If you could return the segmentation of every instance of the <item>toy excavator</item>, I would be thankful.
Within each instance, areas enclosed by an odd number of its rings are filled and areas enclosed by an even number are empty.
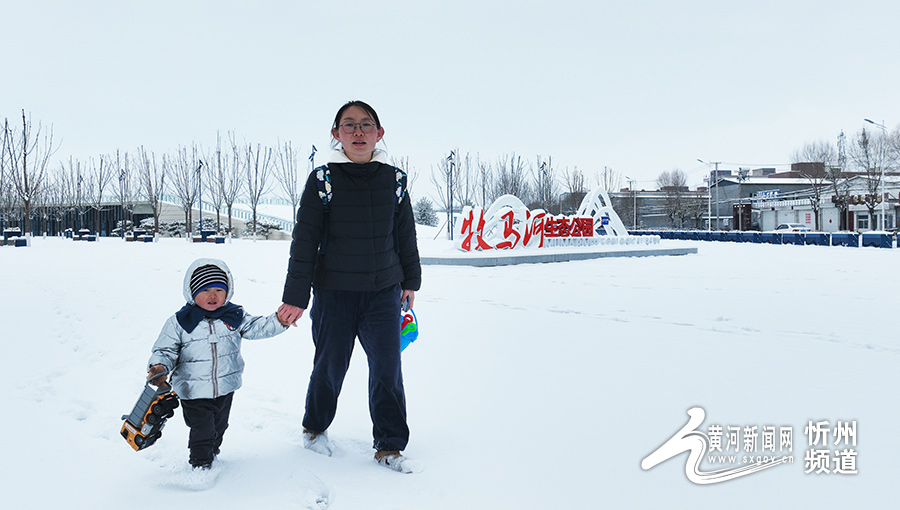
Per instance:
[[[174,409],[178,407],[179,401],[176,394],[168,383],[162,383],[158,388],[154,389],[148,380],[143,391],[130,414],[121,416],[124,422],[120,433],[136,452],[148,447],[161,437],[163,428],[167,420],[174,415]],[[159,376],[165,375],[169,372],[162,372]]]

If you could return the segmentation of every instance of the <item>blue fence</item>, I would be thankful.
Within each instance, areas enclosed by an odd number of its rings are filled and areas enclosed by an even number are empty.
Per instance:
[[[830,233],[810,232],[790,232],[782,233],[746,231],[683,231],[664,230],[660,231],[630,231],[629,235],[656,235],[663,239],[732,242],[805,245],[861,247],[896,248],[896,234],[884,233],[869,233],[841,232]]]

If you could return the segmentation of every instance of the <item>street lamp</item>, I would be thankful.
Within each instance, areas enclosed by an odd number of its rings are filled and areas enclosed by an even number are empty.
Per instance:
[[[712,183],[711,180],[711,175],[706,175],[708,176],[704,179],[707,183],[708,207],[708,223],[707,221],[708,226],[707,231],[711,231],[711,224],[712,220],[711,211],[711,192],[710,188]],[[703,164],[707,164],[703,161],[697,158],[697,161]]]
[[[882,159],[881,164],[881,175],[880,179],[881,181],[882,207],[882,230],[886,232],[886,221],[887,217],[886,212],[886,204],[887,198],[885,195],[885,182],[884,169],[885,163]],[[863,120],[878,127],[882,130],[883,136],[882,144],[887,143],[887,129],[884,124],[884,121],[880,124],[873,121],[867,118]]]
[[[447,182],[446,180],[447,190],[446,202],[447,208],[447,219],[448,231],[447,236],[450,241],[453,241],[453,187],[453,181],[454,161],[458,156],[453,149],[445,160],[448,162]]]
[[[119,175],[120,195],[122,201],[121,206],[121,218],[122,216],[121,235],[122,239],[126,238],[125,237],[126,224],[125,205],[125,184],[126,174],[124,170],[121,170]],[[118,158],[117,163],[118,165]]]
[[[719,208],[718,185],[718,166],[722,162],[706,162],[698,158],[697,161],[707,165],[715,165],[715,171],[714,176],[711,176],[710,185],[712,185],[712,179],[715,178],[716,200],[717,205],[716,218],[716,230],[720,230],[719,219]],[[710,225],[712,220],[711,213],[711,193],[709,196],[709,210],[708,214],[710,214]]]
[[[198,229],[198,234],[202,235],[203,228],[202,227],[202,177],[201,170],[204,166],[204,162],[199,158],[199,163],[196,171],[197,173],[198,195],[198,214],[199,218]]]
[[[633,200],[633,208],[632,206],[633,215],[632,230],[636,230],[636,194],[634,186],[635,180],[627,176],[624,176],[629,183],[632,196]]]

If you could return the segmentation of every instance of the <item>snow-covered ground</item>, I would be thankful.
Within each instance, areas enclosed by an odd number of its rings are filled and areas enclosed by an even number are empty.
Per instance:
[[[226,259],[236,277],[235,301],[256,315],[271,312],[279,305],[289,242],[237,241],[226,245],[195,244],[173,239],[141,245],[108,238],[96,243],[36,238],[29,248],[0,247],[0,334],[4,354],[0,430],[2,506],[9,509],[314,508],[324,494],[334,509],[834,508],[889,508],[896,505],[899,446],[896,433],[900,351],[895,293],[900,289],[899,250],[662,241],[660,247],[698,247],[698,254],[672,257],[622,258],[489,268],[426,266],[415,308],[420,324],[420,338],[402,354],[412,437],[406,454],[424,467],[423,472],[403,476],[373,463],[364,354],[358,348],[330,434],[338,449],[329,459],[301,448],[299,432],[312,353],[308,319],[278,338],[243,344],[247,365],[243,388],[237,392],[214,483],[186,488],[187,430],[178,411],[157,445],[135,453],[120,436],[121,415],[129,411],[142,388],[149,349],[165,319],[182,305],[181,285],[184,269],[198,256]],[[697,405],[707,412],[704,425],[793,428],[793,462],[717,485],[693,485],[685,475],[686,453],[644,471],[640,462],[686,425],[688,409]],[[856,474],[804,474],[808,447],[804,426],[822,421],[857,421]],[[429,229],[419,229],[422,255],[446,254],[448,242]],[[702,471],[729,467],[704,463]]]

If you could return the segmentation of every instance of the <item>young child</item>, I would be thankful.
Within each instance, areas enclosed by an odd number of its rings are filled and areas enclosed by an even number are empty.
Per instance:
[[[240,306],[230,302],[234,292],[233,277],[227,265],[222,260],[201,258],[191,264],[185,274],[183,289],[187,304],[166,321],[153,347],[149,363],[148,380],[158,386],[166,382],[165,372],[171,373],[172,386],[180,398],[185,422],[190,429],[189,439],[190,463],[195,469],[209,469],[218,453],[228,421],[234,391],[241,387],[244,364],[240,351],[242,338],[253,339],[269,338],[284,332],[289,325],[276,312],[266,317],[249,315]]]

